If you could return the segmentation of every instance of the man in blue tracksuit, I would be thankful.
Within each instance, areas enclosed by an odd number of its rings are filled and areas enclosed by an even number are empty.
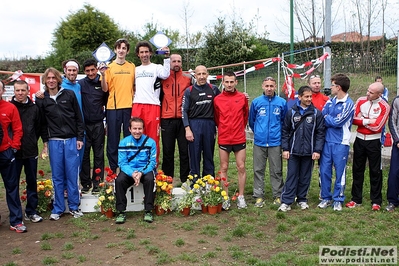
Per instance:
[[[200,65],[195,68],[195,75],[196,83],[192,86],[186,89],[184,93],[182,107],[182,118],[186,133],[186,138],[189,143],[190,175],[200,175],[200,170],[201,152],[203,155],[203,165],[202,176],[209,175],[215,176],[214,158],[214,152],[216,132],[216,126],[214,120],[214,106],[213,102],[215,97],[220,93],[219,89],[215,86],[208,83],[207,84],[208,72],[205,66]]]
[[[154,205],[155,193],[154,188],[156,164],[156,144],[154,140],[143,134],[144,128],[144,121],[140,118],[136,117],[132,117],[129,122],[129,130],[131,134],[120,141],[118,151],[118,164],[120,169],[120,173],[115,181],[116,199],[116,208],[119,213],[116,219],[116,224],[123,224],[126,220],[126,216],[125,212],[127,205],[126,193],[128,188],[133,185],[138,186],[140,182],[143,184],[144,192],[144,210],[145,208],[144,221],[149,223],[153,222],[152,210],[154,209]]]
[[[275,94],[276,83],[275,79],[271,77],[267,77],[262,82],[263,95],[255,98],[251,104],[249,116],[249,125],[254,134],[253,161],[254,178],[253,197],[256,197],[255,207],[263,207],[264,201],[264,186],[265,170],[267,159],[269,159],[269,165],[270,181],[272,189],[274,204],[280,204],[280,197],[283,186],[281,150],[281,131],[285,115],[287,111],[286,101]]]
[[[321,201],[318,206],[320,208],[326,208],[332,204],[335,211],[341,211],[345,197],[344,193],[346,184],[346,166],[348,158],[350,146],[351,128],[354,112],[354,104],[347,92],[350,86],[350,80],[345,74],[336,74],[331,79],[331,92],[335,97],[327,101],[322,111],[325,120],[326,136],[324,145],[320,161],[320,173]],[[332,169],[334,165],[336,176],[333,192],[331,192],[332,178]]]
[[[291,205],[296,198],[298,205],[302,210],[308,209],[307,199],[307,195],[311,180],[314,160],[318,160],[322,151],[324,142],[324,120],[321,112],[312,105],[312,89],[308,86],[301,86],[298,91],[298,97],[299,101],[287,112],[282,131],[282,140],[283,158],[288,160],[286,181],[281,196],[281,204],[278,210],[285,212],[291,209]]]
[[[80,168],[80,163],[79,152],[83,147],[84,127],[81,113],[76,96],[71,90],[66,90],[61,87],[62,79],[61,75],[55,68],[48,68],[45,72],[42,78],[46,91],[43,99],[37,98],[35,103],[40,107],[41,112],[45,119],[43,121],[47,129],[48,136],[43,136],[43,141],[44,145],[42,155],[49,153],[54,191],[54,200],[52,212],[50,216],[50,220],[58,220],[65,210],[64,192],[65,184],[68,192],[68,206],[71,214],[76,218],[83,216],[83,213],[79,210],[80,198],[78,179]]]

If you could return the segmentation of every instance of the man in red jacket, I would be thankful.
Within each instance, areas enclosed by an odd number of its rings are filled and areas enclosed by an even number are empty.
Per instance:
[[[238,172],[238,177],[239,195],[237,199],[237,206],[239,209],[247,207],[244,196],[244,191],[246,180],[245,159],[246,161],[246,134],[245,129],[249,114],[248,101],[244,93],[237,91],[236,86],[238,82],[234,73],[232,72],[226,72],[223,77],[224,91],[215,98],[214,103],[214,117],[216,125],[218,128],[218,138],[220,161],[220,176],[226,185],[227,179],[227,173],[229,161],[229,155],[231,151],[233,151],[236,159],[236,164]],[[228,200],[224,202],[223,207],[226,211],[230,206],[230,202]],[[224,186],[226,192],[228,192],[228,187]]]
[[[323,108],[325,104],[329,99],[330,98],[322,93],[321,92],[321,79],[319,75],[311,75],[308,80],[308,84],[312,91],[312,103],[315,107],[321,111],[322,111]]]
[[[372,206],[372,210],[376,211],[380,210],[382,201],[382,180],[381,157],[381,131],[386,122],[390,112],[390,105],[381,97],[385,88],[380,82],[375,82],[370,85],[367,91],[367,96],[360,97],[355,104],[355,112],[353,122],[358,127],[355,141],[353,147],[353,164],[352,171],[353,175],[352,190],[352,198],[350,202],[345,205],[349,208],[354,208],[362,204],[363,185],[366,162],[368,160],[369,164],[370,182],[370,198]]]
[[[188,147],[188,143],[185,136],[185,130],[182,119],[182,103],[184,92],[192,83],[192,79],[191,75],[182,71],[182,57],[177,54],[172,54],[170,57],[170,75],[166,80],[162,80],[161,105],[161,121],[162,143],[163,156],[162,163],[162,169],[165,175],[174,177],[174,156],[176,139],[178,143],[180,167],[180,178],[181,182],[186,182],[190,169],[189,164]]]
[[[19,175],[16,175],[15,152],[20,149],[21,144],[21,140],[23,133],[21,120],[17,108],[12,104],[2,99],[2,96],[5,90],[4,83],[0,81],[0,120],[1,130],[3,133],[3,137],[0,146],[0,172],[2,176],[6,192],[6,199],[10,214],[9,216],[10,224],[10,230],[20,233],[28,232],[25,225],[24,226],[23,219],[22,208],[19,195]]]

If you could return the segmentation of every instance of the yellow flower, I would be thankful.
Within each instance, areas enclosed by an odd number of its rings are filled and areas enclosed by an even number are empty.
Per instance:
[[[45,181],[46,186],[47,185],[52,185],[52,181],[48,179]]]
[[[229,199],[228,196],[224,196],[224,198],[223,196],[224,200],[228,200]]]
[[[106,190],[106,192],[107,194],[111,194],[112,193],[112,189],[110,188]]]
[[[104,201],[105,200],[105,196],[100,196],[99,199],[99,201]]]
[[[194,186],[194,189],[199,189],[201,187],[197,184],[194,184],[193,188]]]
[[[44,185],[40,185],[37,187],[38,191],[41,191],[45,189]]]
[[[227,196],[226,190],[225,192],[224,189],[221,193],[221,194],[223,197]]]
[[[217,192],[221,191],[220,190],[220,187],[216,187],[215,190]]]
[[[214,182],[216,186],[218,186],[220,182],[216,180]]]
[[[192,175],[188,175],[188,179],[192,180],[193,178],[193,176]]]
[[[163,182],[161,181],[157,181],[157,186],[160,187],[162,186]]]
[[[99,200],[97,203],[98,206],[101,206],[102,204],[103,203]]]
[[[113,201],[114,200],[114,196],[110,196],[109,195],[108,200]]]

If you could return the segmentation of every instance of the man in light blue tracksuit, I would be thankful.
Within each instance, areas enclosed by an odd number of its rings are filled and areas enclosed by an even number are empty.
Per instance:
[[[350,86],[350,80],[345,74],[336,74],[331,79],[331,92],[335,97],[327,101],[322,111],[325,121],[326,133],[326,137],[320,161],[320,178],[321,196],[322,200],[317,207],[322,208],[326,208],[332,204],[335,211],[341,211],[345,197],[344,192],[346,184],[346,167],[350,146],[351,128],[354,112],[354,104],[347,92]],[[331,192],[332,176],[332,167],[334,166],[336,175],[335,184],[333,189],[333,193]]]
[[[263,95],[254,99],[251,105],[249,115],[249,125],[254,134],[253,160],[254,178],[253,197],[256,197],[255,207],[263,207],[264,203],[264,186],[265,170],[267,159],[269,159],[269,165],[270,181],[272,189],[274,204],[280,204],[280,197],[283,186],[281,148],[281,132],[282,126],[287,109],[285,100],[275,94],[276,82],[274,78],[270,77],[266,77],[262,83]]]
[[[152,211],[154,207],[155,192],[154,188],[156,164],[156,144],[153,139],[143,134],[144,128],[144,121],[138,117],[132,117],[129,122],[129,130],[131,134],[120,141],[118,151],[118,162],[120,170],[121,170],[115,182],[116,198],[116,208],[119,213],[116,219],[116,224],[123,224],[126,220],[126,216],[125,212],[127,205],[126,193],[128,188],[133,185],[138,186],[140,182],[143,184],[144,194],[144,206],[145,212],[144,217],[144,221],[151,223],[153,219]]]

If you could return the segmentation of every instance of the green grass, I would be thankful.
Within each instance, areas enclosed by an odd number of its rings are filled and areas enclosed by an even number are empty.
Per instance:
[[[148,224],[137,218],[143,213],[128,213],[133,222],[122,226],[114,226],[112,220],[103,219],[97,214],[86,215],[80,219],[64,219],[65,225],[72,229],[72,233],[53,232],[41,232],[39,237],[42,253],[36,255],[44,265],[80,263],[83,265],[89,262],[100,265],[96,260],[94,249],[89,253],[83,255],[76,252],[82,244],[86,245],[92,242],[100,243],[116,259],[133,254],[152,259],[153,264],[168,264],[219,265],[318,265],[318,247],[322,245],[397,245],[399,233],[392,225],[397,224],[398,214],[385,212],[373,213],[370,206],[368,169],[366,170],[363,192],[363,206],[355,209],[344,208],[342,212],[335,212],[331,209],[322,210],[317,208],[319,191],[317,169],[315,165],[308,197],[310,209],[303,211],[294,206],[288,213],[277,212],[277,206],[273,205],[268,170],[266,168],[265,185],[265,206],[259,209],[253,207],[252,191],[253,183],[252,141],[247,141],[247,158],[246,162],[247,176],[245,191],[248,208],[244,210],[237,210],[234,202],[229,211],[216,216],[212,216],[196,212],[193,216],[183,217],[179,215],[156,217],[154,224]],[[372,77],[350,75],[352,83],[350,91],[351,97],[355,100],[360,96],[364,95],[368,85],[373,81]],[[232,153],[229,160],[229,189],[231,193],[238,189],[235,159]],[[16,265],[19,260],[13,257],[27,252],[19,247],[13,247],[12,252],[8,252],[7,257],[0,253],[0,261],[9,261],[7,265]],[[256,96],[261,95],[261,77],[249,81],[248,92],[252,100]],[[350,193],[352,182],[351,158],[347,168],[346,202],[350,199]],[[389,165],[383,168],[384,181],[382,191],[384,203],[386,205],[386,183]],[[168,229],[168,234],[158,231],[161,224],[168,222],[169,217],[173,217],[174,221]],[[39,168],[50,174],[49,161],[39,160]],[[217,146],[215,146],[215,170],[218,171],[219,161]],[[5,200],[4,185],[0,182],[0,199]],[[169,246],[161,248],[156,240],[169,241]],[[175,173],[179,172],[178,152],[176,148]],[[64,244],[58,247],[54,245],[56,239],[62,239]],[[283,178],[286,179],[286,160],[283,164]],[[107,239],[102,238],[102,233],[116,237]],[[61,256],[47,256],[57,250]],[[393,99],[394,86],[388,86]],[[384,81],[390,82],[393,77],[384,77]],[[192,236],[192,238],[183,237],[179,234]],[[295,83],[296,89],[302,80]],[[174,250],[186,250],[181,253]],[[145,237],[139,232],[146,232]]]

